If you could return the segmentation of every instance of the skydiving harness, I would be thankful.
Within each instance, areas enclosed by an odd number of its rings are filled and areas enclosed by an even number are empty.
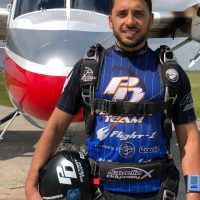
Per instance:
[[[86,133],[91,135],[94,127],[97,113],[103,112],[109,115],[113,115],[122,116],[126,115],[131,116],[138,116],[136,115],[149,116],[157,112],[164,110],[165,117],[163,126],[165,135],[168,145],[169,152],[168,153],[170,156],[170,140],[172,136],[171,109],[177,97],[178,89],[179,71],[180,67],[177,63],[176,58],[170,48],[164,45],[160,46],[160,48],[156,50],[160,61],[160,65],[159,69],[162,85],[165,90],[165,96],[163,100],[148,102],[131,102],[120,100],[112,101],[105,99],[99,99],[95,98],[95,91],[98,90],[105,50],[100,44],[95,44],[88,49],[81,64],[80,81],[83,99],[85,106],[84,110],[86,120],[85,125]],[[96,174],[103,180],[112,180],[111,171],[119,167],[127,169],[127,167],[140,169],[146,172],[145,178],[149,179],[159,177],[164,173],[165,177],[156,200],[171,200],[176,199],[178,189],[179,177],[179,173],[174,164],[172,159],[168,160],[170,161],[164,162],[159,161],[148,163],[137,164],[111,163],[101,162],[94,168],[98,170],[93,173]],[[135,178],[131,179],[126,177],[126,176],[119,181],[135,181]],[[141,177],[136,179],[142,181]],[[113,181],[117,181],[114,177]]]

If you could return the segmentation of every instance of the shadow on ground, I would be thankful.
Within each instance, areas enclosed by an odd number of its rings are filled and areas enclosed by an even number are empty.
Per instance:
[[[7,131],[7,132],[3,140],[0,140],[0,161],[8,160],[17,157],[23,157],[32,156],[35,149],[35,146],[40,137],[42,133],[42,129],[41,131]],[[72,143],[76,144],[77,145],[85,144],[86,143],[87,135],[83,133],[83,128],[80,126],[79,128],[75,127],[70,128],[68,132],[72,136]],[[64,137],[65,141],[69,137]]]

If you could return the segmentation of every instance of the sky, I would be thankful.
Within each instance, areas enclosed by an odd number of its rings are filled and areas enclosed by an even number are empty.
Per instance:
[[[194,5],[195,4],[200,3],[200,0],[152,0],[153,4],[153,11],[180,11],[184,10],[190,6]],[[200,48],[200,44],[196,42],[192,41],[191,42],[186,45],[185,45],[174,52],[178,60],[180,65],[185,69],[189,69],[188,66],[190,62],[190,59],[192,59]],[[175,45],[184,40],[179,38],[174,40],[170,39],[153,39],[149,40],[149,45],[154,49],[158,47],[162,44],[165,44],[171,47],[175,46]],[[7,4],[8,2],[9,4],[10,0],[0,0],[0,8],[3,7],[5,8]],[[200,70],[200,59],[193,67],[192,69],[195,70],[197,69]],[[1,62],[1,51],[0,53],[0,64]],[[1,46],[1,41],[0,44]]]

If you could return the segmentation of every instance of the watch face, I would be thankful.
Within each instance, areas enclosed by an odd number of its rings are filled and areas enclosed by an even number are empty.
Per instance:
[[[200,192],[200,175],[188,175],[187,186],[189,187],[187,188],[188,192]]]

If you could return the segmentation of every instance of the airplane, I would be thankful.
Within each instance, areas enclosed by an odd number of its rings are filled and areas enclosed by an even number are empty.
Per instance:
[[[6,9],[0,9],[0,40],[5,40],[4,72],[5,81],[9,96],[12,103],[17,110],[0,120],[0,125],[10,120],[8,124],[0,135],[1,140],[5,132],[16,116],[23,115],[29,122],[38,127],[43,128],[49,118],[64,87],[67,83],[71,71],[75,63],[84,56],[86,49],[94,43],[100,43],[106,48],[113,44],[115,39],[107,23],[109,11],[109,6],[110,0],[34,0],[12,0],[8,5]],[[196,4],[183,11],[165,12],[154,12],[155,21],[153,26],[150,30],[149,38],[171,38],[182,37],[187,38],[172,49],[175,50],[186,44],[192,40],[200,42],[200,4]],[[74,123],[83,121],[82,109],[74,118]],[[197,61],[200,55],[199,53],[192,61]]]

